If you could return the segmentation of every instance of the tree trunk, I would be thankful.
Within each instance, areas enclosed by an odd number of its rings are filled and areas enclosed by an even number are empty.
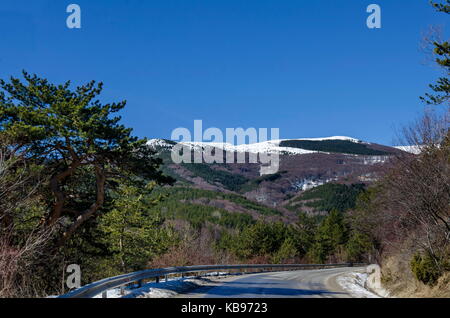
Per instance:
[[[95,166],[97,194],[96,195],[96,202],[91,205],[90,208],[81,213],[76,219],[63,234],[57,245],[59,247],[63,246],[65,242],[69,239],[80,226],[99,210],[102,206],[104,202],[105,196],[105,188],[106,176],[103,170],[100,166]]]

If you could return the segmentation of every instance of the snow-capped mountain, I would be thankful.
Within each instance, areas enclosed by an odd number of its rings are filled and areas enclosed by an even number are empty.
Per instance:
[[[328,141],[345,141],[357,144],[363,144],[363,142],[355,138],[344,136],[331,136],[333,137],[317,138],[310,138],[288,139],[273,140],[250,144],[233,145],[229,143],[199,142],[180,142],[180,144],[187,146],[194,150],[200,150],[206,147],[212,147],[232,152],[260,153],[279,154],[288,154],[292,155],[307,154],[321,152],[327,152],[318,150],[304,149],[300,147],[294,147],[282,146],[283,142],[296,141],[309,141],[313,142]],[[170,149],[177,144],[176,142],[160,139],[151,139],[148,143],[149,146],[156,149]]]
[[[379,179],[393,155],[400,154],[412,148],[396,148],[363,141],[356,138],[344,136],[333,136],[322,138],[306,138],[273,140],[249,144],[233,145],[229,143],[191,142],[177,142],[161,139],[152,139],[148,141],[149,147],[153,148],[164,162],[164,171],[185,186],[220,192],[234,192],[244,196],[249,199],[272,206],[282,204],[290,197],[295,196],[304,191],[329,183],[342,183],[347,184],[370,183]],[[279,154],[279,165],[277,173],[261,174],[262,162],[252,163],[248,160],[242,163],[225,160],[221,163],[208,164],[204,161],[175,163],[172,158],[171,150],[178,144],[186,146],[194,152],[201,152],[209,147],[237,153],[256,153]]]

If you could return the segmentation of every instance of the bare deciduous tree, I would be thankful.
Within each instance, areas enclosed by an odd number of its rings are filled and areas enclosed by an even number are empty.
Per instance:
[[[386,178],[383,184],[383,200],[384,210],[382,216],[384,220],[383,224],[390,229],[384,239],[388,244],[396,241],[403,242],[407,239],[411,240],[418,250],[426,251],[434,260],[439,269],[442,263],[442,259],[448,257],[450,242],[450,153],[449,108],[444,112],[440,114],[432,112],[426,112],[422,118],[403,131],[404,139],[408,144],[417,147],[420,153],[416,155],[403,155],[398,158],[395,165]]]
[[[39,255],[45,252],[46,243],[50,240],[52,229],[36,227],[29,232],[20,228],[28,217],[25,212],[37,201],[37,190],[40,184],[38,171],[32,171],[21,157],[14,156],[14,152],[6,142],[0,142],[0,297],[20,297],[33,296],[37,294],[33,288],[33,261]],[[38,219],[30,222],[39,223]],[[20,236],[16,235],[20,232]]]
[[[4,230],[0,232],[0,298],[15,297],[31,297],[40,295],[40,292],[35,284],[33,269],[33,262],[38,256],[45,253],[46,244],[49,240],[51,236],[51,231],[47,229],[28,234],[23,243],[19,244],[14,240],[13,231]]]

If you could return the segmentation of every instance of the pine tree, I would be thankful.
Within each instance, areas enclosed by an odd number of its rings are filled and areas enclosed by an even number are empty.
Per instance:
[[[420,98],[427,103],[437,105],[442,104],[450,100],[450,80],[448,76],[450,75],[450,43],[447,41],[440,42],[434,41],[433,43],[434,49],[434,53],[436,56],[436,63],[443,68],[445,73],[446,77],[441,77],[437,80],[436,84],[431,84],[430,87],[436,94],[431,94],[427,93],[424,97]],[[430,2],[436,10],[443,13],[450,14],[450,0],[445,0],[445,3],[436,3],[432,1]]]
[[[152,199],[150,195],[156,183],[150,183],[142,189],[132,186],[122,186],[118,189],[116,198],[113,203],[114,207],[112,211],[102,216],[99,221],[99,229],[102,234],[102,240],[114,257],[123,272],[133,271],[143,269],[148,262],[156,255],[160,255],[168,249],[173,241],[173,235],[171,231],[162,227],[164,220],[159,214],[152,212],[151,207],[157,203],[160,198]]]
[[[11,77],[10,82],[0,81],[0,135],[11,141],[10,148],[14,151],[14,155],[45,168],[47,184],[45,188],[49,211],[43,218],[43,224],[49,227],[59,224],[62,229],[58,245],[62,245],[89,219],[100,212],[105,203],[109,189],[114,189],[124,180],[138,182],[144,180],[154,180],[160,184],[171,183],[171,179],[163,176],[158,169],[161,161],[152,157],[153,153],[146,145],[146,140],[131,136],[132,129],[127,128],[119,123],[121,118],[113,115],[125,107],[126,102],[103,104],[97,99],[102,90],[103,84],[93,81],[85,85],[71,89],[70,81],[60,85],[51,84],[45,79],[23,72],[24,82],[17,78]]]
[[[315,242],[308,254],[317,262],[323,263],[341,247],[347,242],[348,236],[348,230],[344,223],[344,219],[342,213],[334,209],[329,214],[321,223],[315,235]]]

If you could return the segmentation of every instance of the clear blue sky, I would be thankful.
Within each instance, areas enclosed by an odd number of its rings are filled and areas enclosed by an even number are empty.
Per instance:
[[[125,124],[132,127],[138,136],[169,138],[173,128],[182,126],[192,129],[194,119],[202,119],[205,127],[279,127],[281,138],[316,137],[335,135],[347,135],[370,141],[390,144],[393,140],[395,127],[406,123],[417,116],[424,107],[418,99],[439,74],[438,70],[424,63],[426,56],[418,49],[422,35],[431,24],[446,25],[448,16],[434,12],[426,0],[269,0],[70,0],[2,0],[0,6],[0,77],[18,76],[23,68],[58,83],[70,79],[76,84],[95,79],[105,82],[104,101],[128,100],[127,109],[122,113]],[[366,26],[366,7],[372,3],[381,4],[383,29],[370,31]],[[82,11],[82,30],[71,30],[66,27],[66,6],[71,3],[80,4]]]

